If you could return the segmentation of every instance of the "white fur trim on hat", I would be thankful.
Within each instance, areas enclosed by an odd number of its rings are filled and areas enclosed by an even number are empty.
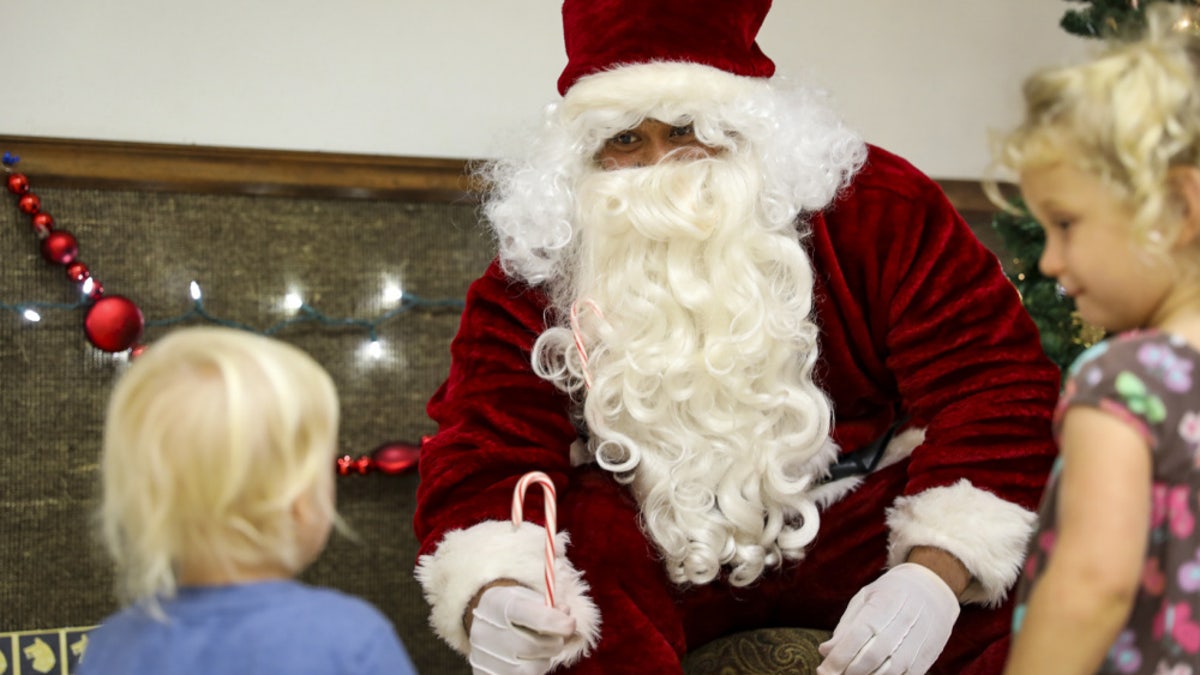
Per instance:
[[[891,530],[888,554],[888,567],[905,562],[912,548],[919,546],[937,547],[957,557],[972,575],[972,581],[960,597],[963,603],[973,602],[991,606],[999,604],[1017,579],[1028,541],[1037,520],[1036,514],[1020,506],[974,486],[966,478],[953,485],[929,489],[917,495],[899,498],[888,511],[887,522]]]
[[[579,80],[565,95],[562,102],[562,111],[566,119],[574,119],[584,112],[599,109],[631,110],[666,121],[674,121],[684,114],[693,110],[699,101],[714,107],[729,104],[769,86],[764,79],[739,76],[714,67],[694,63],[674,62],[652,62],[624,66],[590,75]]]
[[[516,531],[509,521],[486,521],[469,528],[448,532],[434,553],[420,557],[415,574],[431,607],[430,624],[436,633],[456,650],[465,655],[470,651],[469,637],[463,626],[464,613],[470,601],[481,588],[496,579],[511,579],[540,592],[544,592],[545,528],[531,523],[522,523]],[[552,663],[570,665],[589,653],[599,639],[601,616],[588,594],[589,586],[564,555],[570,539],[567,532],[559,532],[555,541],[555,603],[576,619],[577,633],[567,641],[566,651]]]

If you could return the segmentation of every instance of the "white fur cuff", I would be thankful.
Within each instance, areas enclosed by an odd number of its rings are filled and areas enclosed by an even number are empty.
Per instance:
[[[470,651],[469,638],[463,626],[464,613],[469,602],[483,586],[497,579],[511,579],[540,592],[545,590],[544,574],[545,528],[531,523],[523,523],[515,531],[511,522],[486,521],[467,529],[448,532],[433,554],[421,556],[416,569],[416,576],[431,607],[430,624],[436,633],[455,649],[465,655]],[[576,618],[577,632],[568,642],[564,655],[554,660],[554,665],[573,663],[589,652],[599,639],[600,613],[587,593],[589,589],[581,574],[565,557],[570,535],[560,531],[555,540],[555,604]]]
[[[974,486],[965,478],[952,486],[933,488],[912,497],[900,497],[888,511],[887,523],[891,530],[888,555],[888,567],[904,562],[913,547],[928,546],[939,548],[957,557],[972,575],[972,582],[959,598],[963,603],[972,602],[993,606],[1002,602],[1019,574],[1027,543],[1037,519],[1036,514]]]

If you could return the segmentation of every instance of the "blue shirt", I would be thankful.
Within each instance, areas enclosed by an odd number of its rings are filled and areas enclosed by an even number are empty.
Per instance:
[[[111,616],[89,634],[88,645],[75,675],[260,675],[271,672],[292,675],[380,674],[405,675],[417,673],[389,621],[370,603],[332,589],[308,586],[291,579],[230,586],[183,588],[176,597],[161,603],[167,621],[156,619],[140,606],[130,606]]]

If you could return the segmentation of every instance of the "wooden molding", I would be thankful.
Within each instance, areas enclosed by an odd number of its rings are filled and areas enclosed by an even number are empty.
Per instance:
[[[308,196],[436,202],[477,201],[479,188],[469,175],[470,160],[200,146],[0,135],[0,152],[10,152],[22,158],[19,167],[36,186],[291,196]],[[958,210],[968,219],[987,217],[997,210],[984,193],[978,181],[946,179],[937,181]]]
[[[984,192],[980,181],[956,179],[936,179],[949,199],[956,209],[965,215],[973,213],[991,213],[999,210],[988,198]]]
[[[20,157],[19,168],[36,186],[295,196],[308,196],[429,201],[455,201],[474,198],[465,160],[213,147],[202,146],[44,138],[0,135],[0,152],[10,152]]]

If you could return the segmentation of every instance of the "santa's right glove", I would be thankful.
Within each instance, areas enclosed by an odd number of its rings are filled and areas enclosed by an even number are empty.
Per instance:
[[[960,611],[959,601],[946,582],[928,568],[915,563],[903,563],[890,569],[877,580],[863,588],[853,597],[829,640],[819,646],[819,653],[825,657],[817,671],[818,675],[918,675],[928,672],[947,642]]]
[[[469,637],[470,643],[469,661],[475,675],[542,675],[550,670],[552,659],[563,652],[566,641],[576,630],[576,620],[564,611],[546,606],[542,594],[523,586],[494,586],[484,592],[475,608]]]

